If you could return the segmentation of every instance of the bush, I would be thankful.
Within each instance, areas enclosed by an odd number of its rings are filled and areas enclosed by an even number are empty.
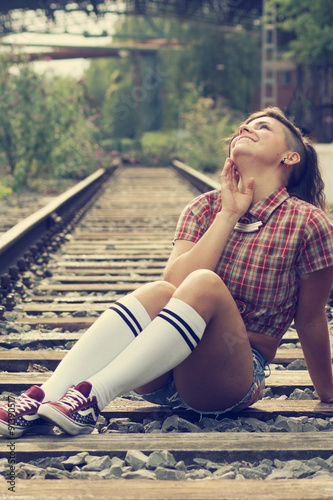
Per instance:
[[[144,133],[141,139],[142,146],[142,150],[141,154],[136,154],[137,160],[147,165],[166,165],[170,164],[171,160],[177,156],[178,142],[176,131],[167,131],[163,132],[148,132]]]
[[[178,154],[185,163],[194,168],[209,173],[213,173],[220,169],[227,155],[227,146],[225,139],[231,135],[236,129],[236,124],[240,119],[239,113],[233,111],[227,106],[223,100],[215,101],[213,99],[202,97],[200,89],[196,89],[193,85],[188,85],[187,92],[187,97],[184,104],[184,111],[182,117],[182,121],[184,129],[182,133],[178,133],[179,140],[178,145]]]
[[[13,193],[11,188],[0,183],[0,199]]]
[[[142,153],[138,158],[142,163],[151,164],[168,165],[172,159],[178,158],[193,168],[212,174],[219,170],[227,155],[227,145],[224,139],[230,136],[236,129],[236,124],[241,118],[238,114],[229,109],[224,102],[216,103],[213,99],[201,97],[200,90],[189,84],[187,97],[183,104],[182,122],[183,128],[179,130],[160,132],[150,132],[142,135]]]
[[[3,153],[12,176],[12,186],[14,190],[23,186],[27,186],[32,179],[40,177],[67,176],[80,178],[94,170],[95,166],[94,149],[91,132],[95,127],[81,86],[71,78],[49,77],[35,73],[24,57],[6,53],[2,53],[0,57],[0,149]],[[14,61],[20,64],[14,66]]]

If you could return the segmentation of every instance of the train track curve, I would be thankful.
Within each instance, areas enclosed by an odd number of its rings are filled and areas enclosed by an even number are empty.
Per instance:
[[[231,416],[219,422],[207,418],[200,422],[191,413],[150,404],[128,397],[118,398],[105,408],[96,434],[72,438],[58,432],[53,436],[34,438],[27,436],[12,443],[15,453],[15,494],[23,498],[56,498],[169,499],[218,499],[255,498],[288,499],[333,498],[333,405],[323,405],[314,399],[311,382],[304,367],[303,356],[294,331],[291,327],[277,353],[267,385],[267,397],[236,416]],[[67,219],[53,208],[48,215],[58,226],[44,246],[35,244],[35,253],[28,250],[31,265],[14,271],[8,257],[5,269],[10,288],[2,287],[3,303],[0,342],[0,392],[4,401],[10,393],[16,395],[34,384],[42,384],[76,340],[111,303],[144,283],[160,278],[170,252],[174,228],[182,208],[199,192],[215,187],[213,182],[176,161],[173,169],[138,166],[127,166],[117,169],[111,177],[105,176],[97,191],[88,195],[84,205]],[[8,440],[0,438],[0,478],[5,478],[9,453]],[[3,479],[0,483],[1,498],[13,498],[7,482]],[[148,465],[145,460],[153,456],[159,458],[158,466]],[[327,315],[332,323],[332,304],[327,305]]]

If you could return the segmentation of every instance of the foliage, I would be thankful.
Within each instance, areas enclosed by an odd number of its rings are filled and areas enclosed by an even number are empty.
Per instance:
[[[279,0],[277,12],[280,20],[279,26],[284,30],[295,34],[294,38],[289,45],[289,55],[297,60],[298,63],[305,65],[330,63],[333,58],[333,14],[332,3],[326,0],[299,0],[296,2],[293,0]]]
[[[165,114],[164,121],[165,126],[178,126],[179,113],[183,112],[183,102],[189,83],[194,84],[196,88],[200,89],[202,97],[207,97],[215,100],[224,99],[230,108],[248,114],[252,109],[253,101],[260,88],[260,35],[259,31],[248,32],[241,29],[229,32],[221,31],[204,26],[190,25],[185,23],[180,25],[175,35],[182,46],[182,51],[166,50],[161,53],[161,65],[168,74],[163,90],[165,94],[164,106],[163,110]]]
[[[217,102],[210,98],[205,98],[200,96],[200,89],[195,89],[194,85],[188,85],[187,90],[187,94],[184,100],[184,111],[182,119],[184,126],[184,132],[181,136],[181,149],[178,145],[180,155],[184,162],[195,168],[208,172],[214,172],[219,169],[227,154],[225,139],[231,135],[235,130],[236,124],[241,118],[241,114],[233,111],[227,106],[224,100],[220,100]]]
[[[241,118],[240,114],[231,111],[222,100],[217,104],[213,99],[201,97],[201,92],[192,84],[188,84],[183,102],[183,110],[181,122],[184,125],[182,129],[164,132],[155,132],[145,133],[142,138],[142,153],[139,157],[140,161],[149,164],[168,164],[173,159],[178,158],[192,167],[206,172],[213,173],[220,169],[227,153],[225,139],[233,133],[237,123]]]
[[[254,96],[259,91],[260,79],[260,33],[255,28],[252,33],[239,29],[233,32],[226,32],[212,27],[193,25],[183,22],[161,19],[152,21],[136,16],[136,19],[126,16],[117,25],[115,33],[122,41],[125,36],[134,41],[141,36],[174,39],[178,40],[180,49],[161,49],[158,54],[146,55],[139,54],[108,60],[93,60],[85,75],[87,90],[97,110],[101,115],[96,122],[99,128],[98,140],[103,142],[107,139],[124,137],[140,139],[142,133],[150,131],[184,129],[185,106],[190,84],[201,93],[199,97],[214,99],[214,109],[219,107],[221,102],[228,102],[228,107],[246,113],[250,112]],[[172,153],[174,148],[173,144],[163,146],[161,153],[163,158]],[[154,155],[158,153],[157,144],[153,143]]]
[[[13,178],[13,188],[16,189],[24,185],[28,185],[30,180],[36,177],[57,175],[82,177],[92,170],[93,151],[90,132],[94,126],[85,116],[85,101],[82,89],[70,78],[51,78],[44,75],[38,75],[25,60],[23,56],[2,53],[0,59],[0,149],[7,163]],[[12,66],[15,59],[16,66]]]
[[[12,194],[12,189],[9,187],[1,183],[0,184],[0,199],[11,194]]]
[[[177,138],[177,131],[173,130],[169,130],[164,132],[161,131],[149,132],[144,133],[141,140],[142,148],[141,153],[135,155],[137,160],[147,165],[168,165],[172,159],[176,157],[178,152],[179,142]]]

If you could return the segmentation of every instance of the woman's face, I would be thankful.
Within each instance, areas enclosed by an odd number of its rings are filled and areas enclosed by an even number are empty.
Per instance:
[[[244,123],[240,125],[238,133],[232,140],[230,144],[230,157],[236,164],[244,155],[249,159],[254,159],[263,163],[271,164],[276,162],[280,163],[284,154],[288,149],[286,142],[283,124],[274,118],[264,116],[255,119],[248,123]]]

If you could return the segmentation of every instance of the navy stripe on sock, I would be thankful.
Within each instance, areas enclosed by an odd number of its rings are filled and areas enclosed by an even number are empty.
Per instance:
[[[177,323],[167,316],[165,315],[162,312],[158,314],[158,316],[164,319],[168,322],[175,328],[176,328],[189,347],[192,352],[196,346],[194,345],[188,337],[186,333]]]
[[[137,337],[141,330],[138,333],[135,327],[131,322],[125,315],[123,312],[116,307],[114,306],[112,306],[108,308],[118,313],[131,330],[135,337]]]
[[[124,309],[128,315],[133,321],[137,326],[140,334],[141,330],[142,332],[142,328],[137,319],[131,311],[125,306],[122,303],[118,302],[114,305],[116,305]]]
[[[185,322],[183,318],[178,315],[171,310],[164,308],[163,311],[166,312],[178,320],[188,331],[197,345],[199,343],[200,339],[196,334],[192,328]]]

